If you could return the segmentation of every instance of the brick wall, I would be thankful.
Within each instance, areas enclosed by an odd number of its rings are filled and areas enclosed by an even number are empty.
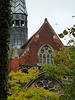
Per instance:
[[[29,50],[24,53],[20,59],[20,64],[29,65],[37,65],[38,61],[39,62],[38,58],[39,58],[37,54],[40,47],[45,44],[49,44],[54,50],[59,50],[60,46],[63,46],[59,39],[57,38],[53,38],[53,36],[54,36],[58,37],[56,35],[48,23],[44,23],[44,24],[36,34],[32,41],[30,41],[29,46],[28,44]]]
[[[9,61],[9,71],[14,71],[15,72],[19,70],[19,60],[16,56],[14,59],[10,60]]]

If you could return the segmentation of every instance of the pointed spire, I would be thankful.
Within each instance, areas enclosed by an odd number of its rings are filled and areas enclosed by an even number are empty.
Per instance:
[[[27,12],[25,0],[12,0],[11,4],[12,2],[12,8],[11,8],[13,13],[22,13],[27,15]]]

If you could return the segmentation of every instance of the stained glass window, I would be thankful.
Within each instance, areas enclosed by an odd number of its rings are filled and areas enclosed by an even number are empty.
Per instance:
[[[37,85],[39,88],[42,87],[43,87],[43,83],[42,82],[38,82]]]
[[[48,45],[44,46],[45,50],[48,50],[48,46],[46,46]]]
[[[52,80],[45,79],[43,80],[39,80],[41,81],[37,82],[37,87],[41,88],[42,87],[46,90],[48,90],[54,92],[55,86],[54,82],[50,81]]]
[[[53,84],[52,82],[48,84],[49,89],[50,88],[53,88],[54,86],[54,82]]]
[[[44,49],[41,49],[41,53],[44,53]]]
[[[39,63],[42,63],[42,54],[40,54],[39,59]]]
[[[52,51],[50,47],[46,45],[44,46],[40,49],[39,56],[39,63],[46,64],[44,63],[53,64],[53,60],[51,59],[53,59],[52,55]]]
[[[53,57],[51,53],[51,64],[53,64]]]
[[[47,86],[48,84],[48,80],[45,79],[43,82],[44,86]]]
[[[48,53],[47,58],[47,62],[49,65],[50,61],[50,55]]]
[[[46,57],[44,53],[43,58],[43,64],[47,63],[46,62]]]

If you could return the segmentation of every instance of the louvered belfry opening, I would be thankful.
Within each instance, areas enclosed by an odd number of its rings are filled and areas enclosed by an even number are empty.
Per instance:
[[[27,21],[27,15],[28,17],[26,6],[25,0],[12,0],[11,5],[12,3],[11,11],[12,9],[12,13],[10,14],[12,14],[12,18],[13,18],[12,24],[10,28],[10,43],[9,47],[12,48],[16,47],[19,48],[26,42],[28,38],[28,34]]]

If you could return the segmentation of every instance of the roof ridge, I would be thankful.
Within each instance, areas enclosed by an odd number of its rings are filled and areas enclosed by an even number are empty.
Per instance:
[[[38,31],[37,31],[26,41],[24,45],[21,46],[21,48],[26,44],[27,44],[28,40],[30,42],[33,38],[38,32],[42,27],[45,23],[45,21],[40,28],[38,30]],[[27,45],[27,46],[28,46],[29,45]]]
[[[63,44],[59,38],[54,30],[48,21],[46,17],[44,21],[44,22],[40,28],[39,27],[38,31],[37,31],[30,37],[31,38],[27,40],[24,45],[21,46],[21,50],[22,49],[28,46],[34,38],[36,35],[41,29],[44,25],[44,24],[48,23],[49,26],[53,31],[59,40],[62,44],[63,46]]]
[[[49,23],[47,19],[46,23],[47,21],[49,25],[54,32],[57,37],[62,44],[63,45],[64,45],[58,36],[55,31],[52,27],[50,23]]]

